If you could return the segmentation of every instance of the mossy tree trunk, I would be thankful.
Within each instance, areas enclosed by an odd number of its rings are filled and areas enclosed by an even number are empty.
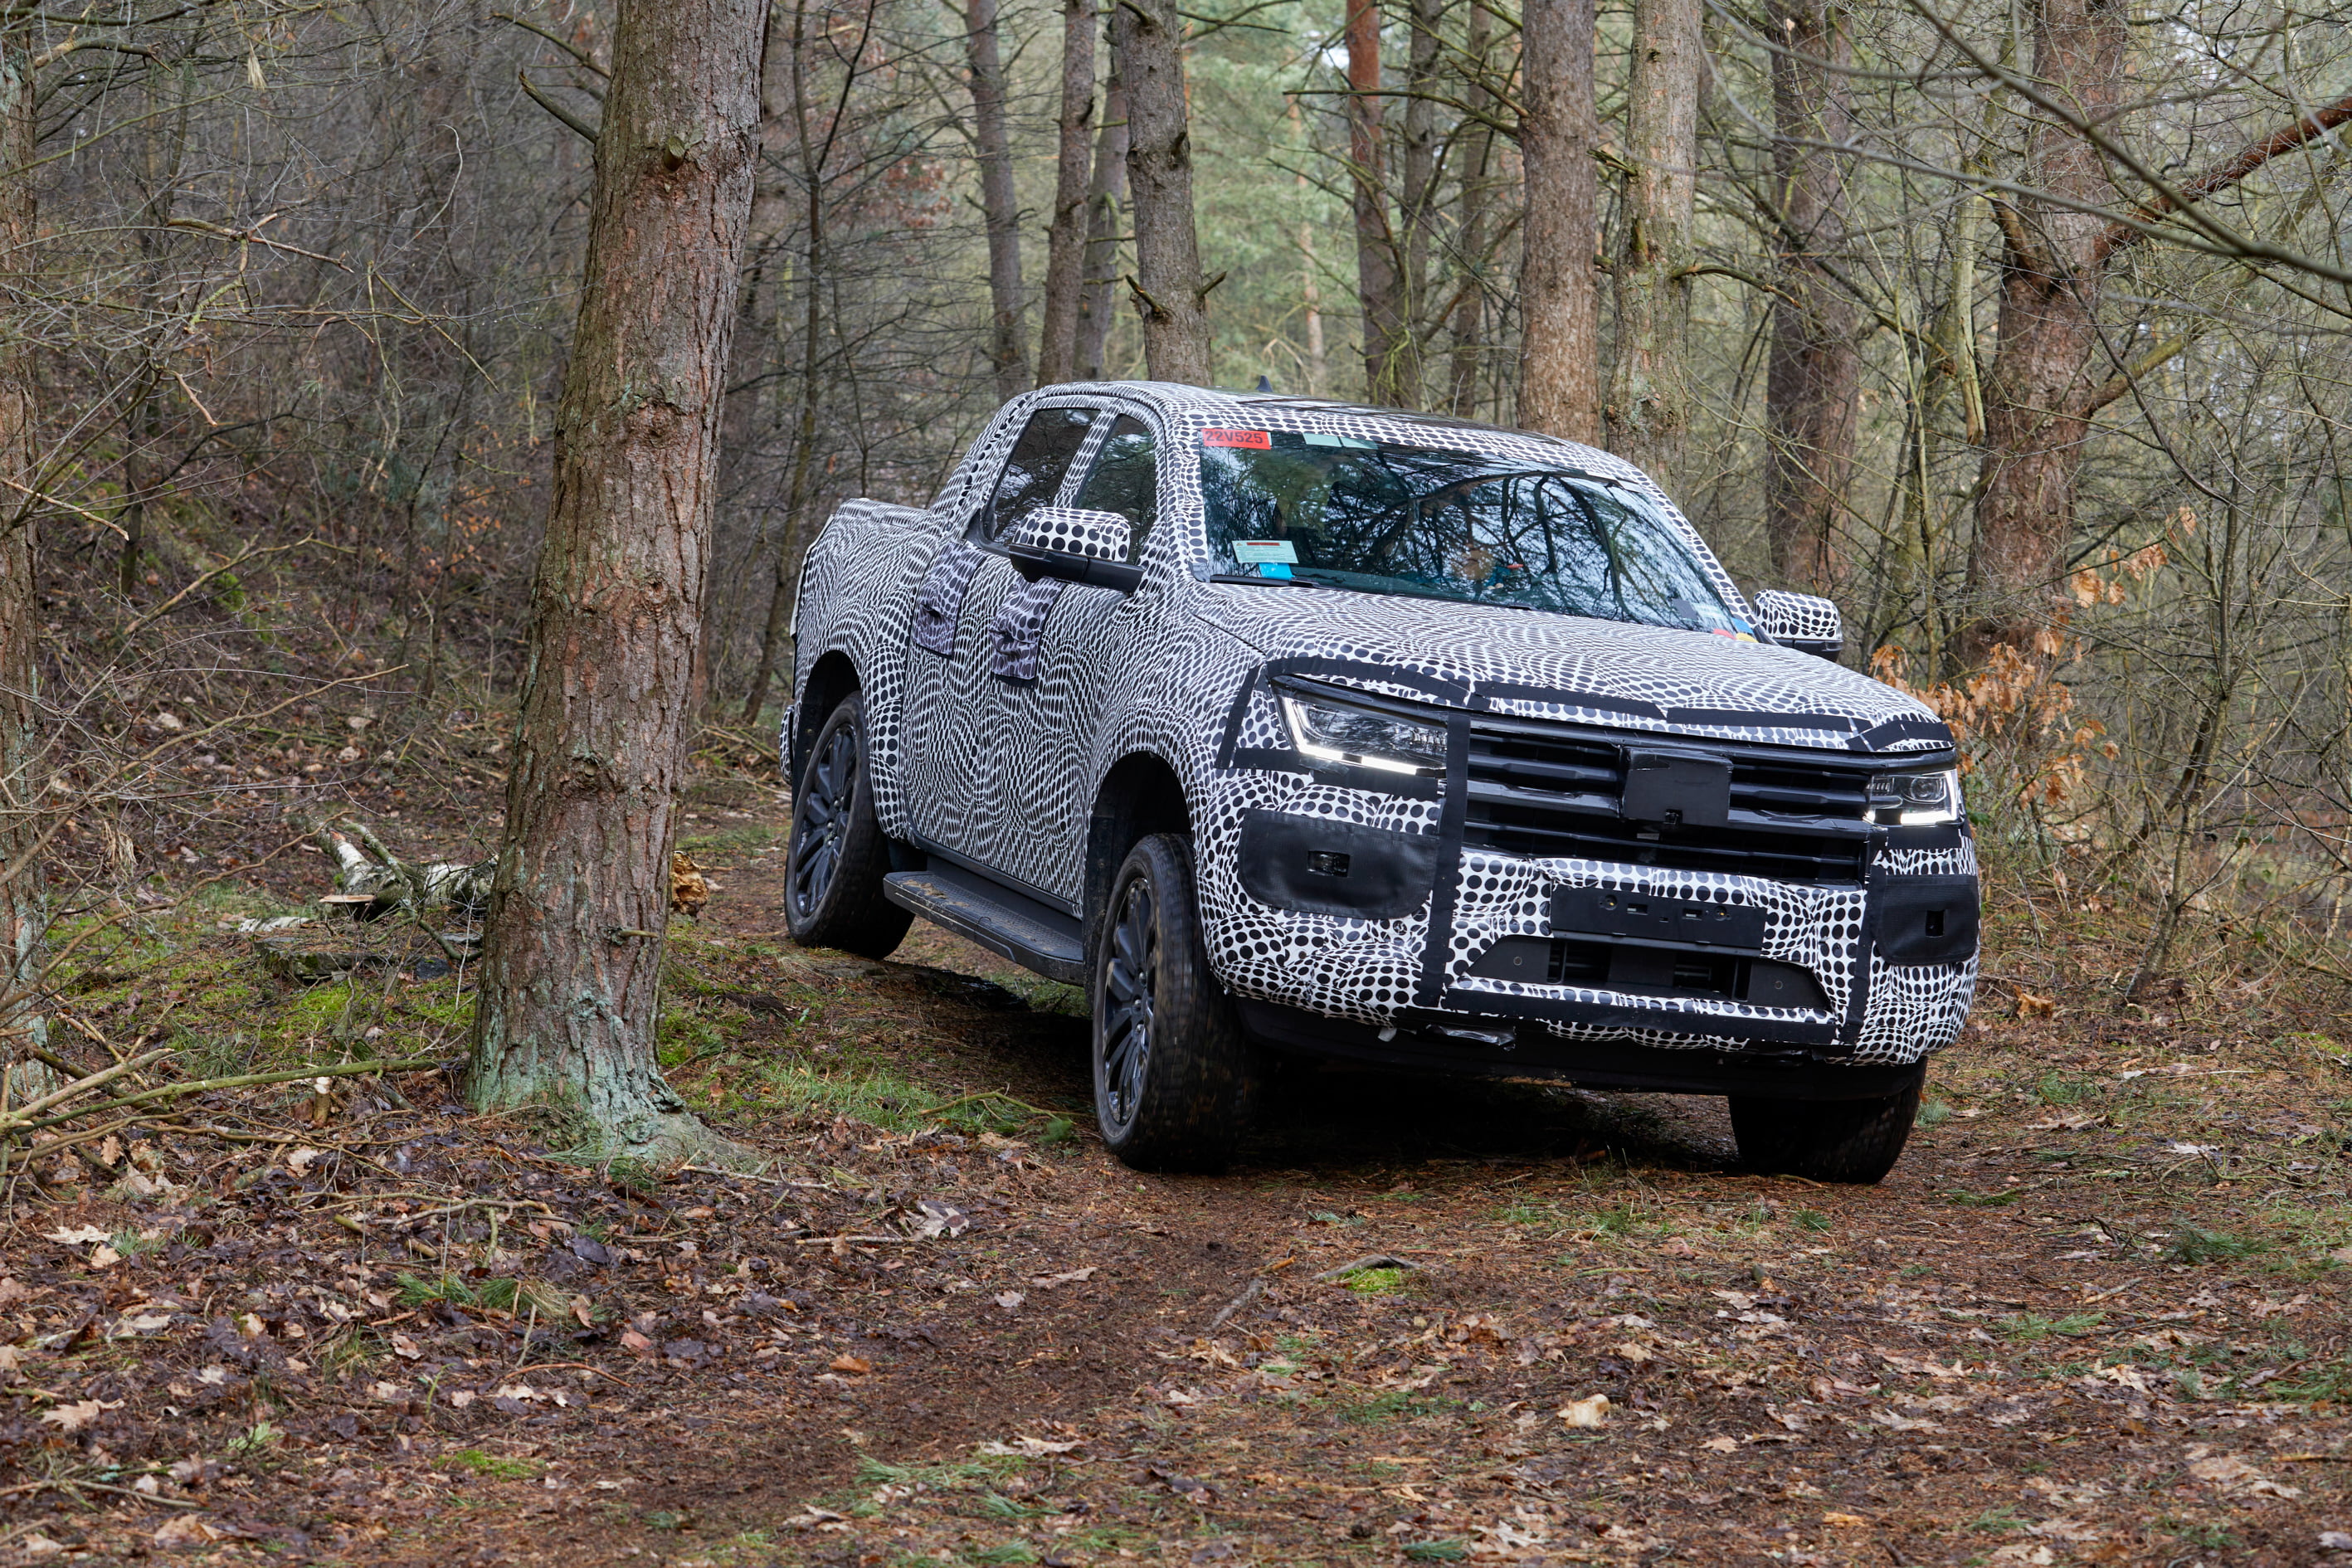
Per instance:
[[[752,187],[764,0],[625,0],[614,36],[613,76],[598,138],[584,290],[559,407],[553,498],[536,580],[503,847],[492,891],[467,1092],[478,1109],[543,1104],[576,1117],[584,1142],[600,1152],[677,1153],[710,1141],[665,1084],[655,1053],[659,981],[669,900],[674,797],[682,766],[707,579],[719,423]]]

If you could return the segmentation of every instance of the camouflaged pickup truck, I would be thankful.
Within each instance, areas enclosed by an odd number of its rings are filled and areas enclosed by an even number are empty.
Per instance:
[[[799,941],[881,956],[919,915],[1090,996],[1095,1104],[1109,1147],[1139,1167],[1213,1169],[1232,1155],[1262,1069],[1276,1058],[1726,1096],[1747,1162],[1827,1180],[1875,1181],[1894,1163],[1912,1122],[1926,1057],[1958,1037],[1977,978],[1978,875],[1949,730],[1914,700],[1835,663],[1843,633],[1828,601],[1780,592],[1744,597],[1687,521],[1644,474],[1597,449],[1462,421],[1292,397],[1126,383],[1049,387],[1003,407],[927,509],[856,500],[839,509],[808,553],[796,608],[796,691],[781,739],[795,796],[787,916]]]

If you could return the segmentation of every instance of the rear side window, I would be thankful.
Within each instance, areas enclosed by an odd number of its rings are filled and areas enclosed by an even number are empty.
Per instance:
[[[1006,537],[1031,510],[1052,503],[1098,411],[1091,408],[1055,407],[1038,410],[1033,415],[1013,444],[983,521],[983,537],[993,542]]]
[[[1134,527],[1133,542],[1128,558],[1130,563],[1139,560],[1148,533],[1157,520],[1156,445],[1150,426],[1135,416],[1121,415],[1113,424],[1076,498],[1075,506],[1115,512],[1128,518]]]

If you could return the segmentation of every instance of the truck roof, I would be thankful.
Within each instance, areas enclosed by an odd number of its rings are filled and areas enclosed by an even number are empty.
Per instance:
[[[1540,432],[1517,429],[1447,414],[1387,407],[1341,400],[1266,391],[1214,388],[1139,380],[1061,384],[1038,390],[1048,395],[1113,391],[1157,404],[1171,412],[1238,415],[1252,409],[1276,409],[1289,413],[1313,414],[1408,423],[1424,427],[1473,432],[1555,444],[1570,451],[1608,458],[1612,465],[1622,466],[1624,460],[1589,447]]]

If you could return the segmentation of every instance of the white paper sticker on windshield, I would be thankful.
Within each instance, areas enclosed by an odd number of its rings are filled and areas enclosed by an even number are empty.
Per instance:
[[[1237,562],[1244,563],[1276,563],[1295,564],[1298,559],[1295,544],[1286,539],[1267,541],[1235,541],[1232,546],[1232,552]]]

